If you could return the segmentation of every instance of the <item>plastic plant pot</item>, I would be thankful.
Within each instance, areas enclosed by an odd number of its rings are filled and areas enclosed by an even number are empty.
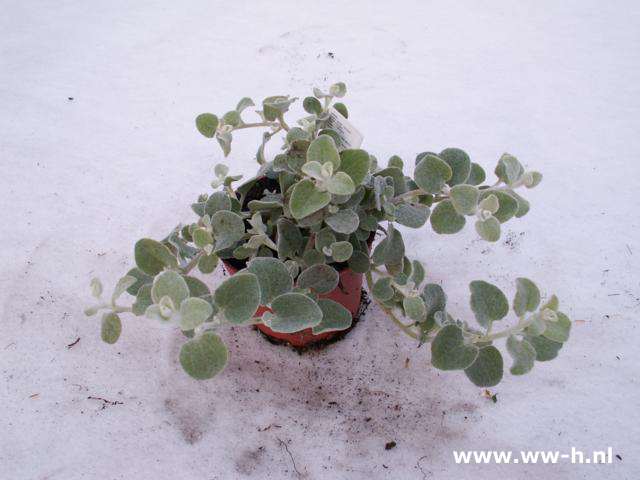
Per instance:
[[[361,294],[364,274],[354,272],[348,268],[344,268],[339,271],[340,279],[337,287],[332,291],[326,294],[320,295],[321,298],[326,298],[341,304],[351,312],[352,317],[356,317],[359,311],[361,302]],[[319,342],[328,341],[345,331],[334,331],[317,334],[313,334],[312,329],[308,328],[294,333],[285,333],[275,332],[267,326],[263,324],[257,324],[256,326],[262,333],[271,338],[280,341],[288,343],[295,347],[304,347]],[[230,275],[236,274],[238,268],[226,261],[223,261],[225,268]],[[256,316],[261,316],[264,312],[271,311],[268,307],[260,306],[256,312]]]

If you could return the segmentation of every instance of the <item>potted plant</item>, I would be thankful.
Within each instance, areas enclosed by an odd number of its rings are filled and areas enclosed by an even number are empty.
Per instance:
[[[470,220],[481,238],[492,243],[499,239],[502,224],[529,212],[529,203],[517,192],[540,184],[542,174],[526,170],[514,156],[505,153],[495,166],[496,181],[485,185],[485,171],[461,149],[448,148],[439,153],[421,152],[409,169],[398,155],[390,158],[385,167],[361,147],[362,137],[349,121],[347,106],[334,100],[345,96],[346,86],[338,82],[326,92],[317,89],[301,103],[307,115],[291,127],[284,118],[295,98],[277,95],[263,100],[258,122],[246,122],[242,114],[255,103],[244,97],[234,109],[221,116],[205,113],[196,117],[196,127],[203,136],[217,139],[225,156],[229,155],[234,132],[249,128],[265,129],[256,157],[259,166],[256,176],[243,184],[221,163],[214,168],[213,193],[200,195],[192,207],[197,217],[191,224],[177,226],[161,241],[143,238],[134,245],[135,267],[119,280],[109,300],[102,300],[102,285],[97,278],[90,282],[97,303],[86,310],[87,316],[102,312],[102,340],[111,344],[118,340],[122,327],[120,315],[125,312],[177,326],[187,337],[178,358],[186,373],[197,379],[209,379],[223,370],[229,354],[218,331],[227,326],[255,325],[267,335],[300,346],[328,339],[350,328],[360,306],[363,277],[377,304],[402,331],[419,344],[430,343],[432,366],[445,370],[462,370],[477,386],[494,386],[503,376],[503,356],[493,343],[503,339],[512,361],[511,374],[518,375],[531,371],[535,361],[553,360],[569,335],[571,321],[560,311],[555,295],[542,304],[538,287],[528,278],[517,278],[511,307],[516,319],[507,328],[497,328],[509,313],[510,303],[500,288],[481,280],[470,283],[470,302],[477,326],[454,318],[447,309],[447,298],[441,286],[427,281],[423,264],[407,257],[401,232],[396,225],[419,229],[428,222],[437,234],[455,234]],[[225,264],[229,277],[214,288],[193,274],[196,270],[205,276],[212,273],[220,261]],[[271,159],[265,158],[265,143],[281,132],[285,135],[282,152]],[[122,305],[120,298],[125,293],[133,297],[131,305]]]

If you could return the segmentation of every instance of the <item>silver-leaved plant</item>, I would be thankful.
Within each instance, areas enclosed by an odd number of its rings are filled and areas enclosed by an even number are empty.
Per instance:
[[[540,172],[526,171],[516,157],[505,153],[495,166],[496,181],[488,186],[484,169],[459,148],[448,148],[438,153],[426,152],[417,155],[411,176],[404,174],[405,164],[399,156],[392,156],[384,168],[364,149],[344,148],[339,133],[329,127],[332,114],[348,119],[347,106],[333,101],[346,95],[346,85],[337,82],[326,93],[318,89],[302,103],[307,115],[290,128],[284,117],[295,98],[275,95],[264,100],[255,123],[244,122],[244,110],[255,105],[250,98],[242,98],[235,109],[220,116],[205,112],[195,119],[200,134],[218,141],[225,156],[229,155],[234,132],[249,128],[266,129],[256,155],[259,167],[256,177],[234,188],[241,176],[230,176],[226,165],[215,166],[211,194],[202,194],[192,206],[199,219],[191,224],[178,226],[163,240],[142,239],[135,244],[135,266],[118,282],[110,299],[103,300],[100,280],[92,279],[91,289],[98,302],[85,311],[88,316],[102,311],[102,340],[111,344],[118,340],[122,327],[120,314],[128,312],[177,327],[189,338],[181,349],[179,361],[186,372],[196,379],[209,379],[224,369],[229,353],[217,331],[223,327],[263,323],[276,332],[294,332],[309,328],[316,334],[350,328],[352,314],[340,304],[319,296],[335,289],[339,282],[338,267],[365,274],[372,296],[399,329],[420,344],[431,343],[431,364],[441,370],[462,370],[476,386],[495,386],[503,376],[503,356],[493,343],[504,338],[512,363],[510,372],[517,376],[531,371],[535,361],[553,360],[569,336],[571,321],[561,312],[555,295],[542,306],[539,288],[528,278],[517,278],[511,308],[516,317],[512,325],[501,330],[494,328],[509,315],[510,303],[501,289],[485,281],[470,282],[470,302],[477,326],[457,319],[448,311],[446,294],[438,284],[428,282],[422,263],[407,258],[401,232],[395,225],[421,229],[428,221],[437,234],[455,234],[471,219],[479,236],[490,242],[498,241],[503,223],[526,215],[530,205],[516,190],[534,188],[542,179]],[[196,268],[203,274],[212,274],[220,259],[238,265],[239,272],[223,281],[214,291],[190,273]],[[280,131],[285,133],[282,153],[267,160],[264,145]],[[119,298],[125,293],[133,297],[131,305],[120,305]],[[257,316],[259,306],[267,306],[271,311]],[[370,245],[377,234],[380,238],[373,250]]]

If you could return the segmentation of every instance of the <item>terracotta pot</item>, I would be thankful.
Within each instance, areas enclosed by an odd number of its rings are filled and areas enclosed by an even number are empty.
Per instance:
[[[341,304],[350,311],[353,318],[357,315],[360,307],[361,299],[361,292],[364,276],[362,273],[355,273],[347,267],[339,271],[340,279],[337,287],[332,291],[327,294],[320,295],[321,298],[326,298]],[[308,328],[298,332],[290,333],[283,333],[275,332],[265,325],[259,324],[255,326],[263,333],[269,337],[287,342],[292,345],[298,347],[305,346],[322,341],[326,341],[331,339],[343,331],[335,331],[323,333],[316,335],[312,333],[312,329]],[[238,268],[223,260],[225,267],[229,274],[234,275],[238,270]],[[256,315],[261,315],[267,311],[272,311],[267,306],[260,306],[256,312]]]

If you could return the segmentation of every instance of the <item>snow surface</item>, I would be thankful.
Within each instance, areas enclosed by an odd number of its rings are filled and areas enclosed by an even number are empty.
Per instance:
[[[638,212],[640,132],[640,3],[633,1],[350,2],[92,1],[2,0],[0,22],[1,302],[0,365],[0,477],[8,479],[412,479],[509,478],[636,479],[640,473],[639,370],[640,241]],[[382,159],[398,153],[409,163],[419,151],[461,146],[490,171],[505,150],[546,175],[541,187],[526,193],[533,206],[528,217],[508,222],[503,240],[493,245],[478,240],[471,226],[457,236],[438,236],[428,229],[404,231],[410,254],[426,263],[430,279],[446,287],[454,315],[469,317],[467,282],[487,278],[512,293],[516,276],[533,277],[547,293],[555,292],[574,323],[572,336],[556,361],[540,364],[526,377],[507,377],[496,389],[498,403],[490,402],[460,373],[444,373],[429,367],[427,347],[418,349],[373,307],[347,339],[320,352],[301,354],[268,343],[250,328],[224,332],[231,350],[230,367],[217,379],[200,383],[187,378],[175,361],[182,337],[136,317],[127,319],[121,341],[113,347],[100,343],[97,320],[81,315],[89,299],[87,280],[99,274],[109,286],[132,264],[132,244],[142,236],[161,237],[178,222],[193,219],[188,204],[208,187],[213,165],[222,158],[218,147],[195,132],[193,119],[201,111],[225,112],[246,94],[256,99],[275,94],[307,95],[313,86],[326,86],[336,81],[346,81],[352,121],[365,135],[364,147]],[[572,446],[583,451],[614,449],[613,464],[455,465],[452,450],[557,450],[568,454]],[[228,161],[234,173],[252,175],[259,132],[239,133]]]

